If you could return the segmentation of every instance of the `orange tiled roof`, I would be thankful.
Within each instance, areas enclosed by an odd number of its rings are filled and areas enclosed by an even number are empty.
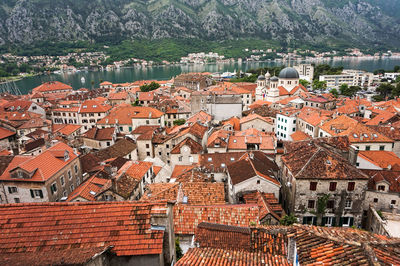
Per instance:
[[[273,124],[272,119],[268,118],[261,117],[260,115],[256,114],[248,114],[250,115],[241,118],[240,120],[240,124],[241,124],[254,120],[258,119],[270,124]]]
[[[245,226],[250,226],[251,223],[259,224],[259,208],[256,204],[224,205],[204,205],[198,206],[179,204],[174,207],[174,228],[175,234],[188,235],[194,234],[197,227],[200,223],[205,222],[217,223],[226,225]]]
[[[154,108],[148,107],[131,106],[130,104],[123,104],[119,105],[111,110],[109,114],[98,122],[98,124],[116,124],[117,120],[119,125],[132,125],[132,119],[139,118],[137,119],[154,118],[160,118],[164,113]]]
[[[311,139],[311,137],[305,133],[301,131],[297,131],[291,135],[290,136],[293,141],[301,141],[309,139]]]
[[[104,140],[112,140],[115,132],[115,128],[114,127],[104,128],[100,128],[94,127],[90,129],[82,136],[89,139],[101,141]]]
[[[309,107],[304,107],[300,112],[298,115],[298,118],[313,126],[317,126],[323,122],[333,116],[333,112],[325,110],[311,108]]]
[[[105,113],[109,111],[112,107],[113,106],[104,103],[99,100],[92,99],[94,100],[87,100],[82,103],[80,107],[78,112],[81,113]]]
[[[11,131],[7,129],[0,127],[0,139],[4,139],[17,134],[16,133],[16,132]]]
[[[36,156],[27,156],[21,155],[15,156],[7,168],[4,172],[0,177],[1,180],[6,180],[30,182],[43,182],[47,180],[56,174],[67,165],[79,156],[74,153],[72,148],[65,144],[60,142]],[[19,168],[30,174],[32,176],[29,178],[21,178],[17,179],[11,177],[10,172],[17,168]],[[67,152],[69,156],[67,161],[64,161],[64,156]]]
[[[342,115],[338,117],[324,123],[320,128],[332,136],[348,136],[351,143],[368,143],[377,142],[392,143],[393,140],[379,133],[371,128],[366,126],[351,118],[345,115]]]
[[[71,90],[72,92],[72,87],[66,84],[62,83],[58,81],[52,81],[44,83],[37,87],[32,90],[32,93],[45,92],[51,91],[66,90]]]
[[[228,125],[228,124],[232,126],[233,130],[240,130],[240,119],[237,117],[231,117],[231,118],[222,122],[223,125]]]
[[[388,166],[394,166],[395,164],[400,165],[400,159],[394,152],[386,151],[359,151],[358,156],[364,159],[381,168],[386,169],[390,167]]]
[[[181,152],[181,148],[186,145],[187,146],[191,149],[190,150],[191,154],[198,154],[202,152],[203,150],[203,149],[202,145],[192,139],[193,138],[187,137],[179,143],[171,150],[171,154],[180,154]]]
[[[212,116],[203,111],[199,111],[199,112],[190,117],[187,121],[189,123],[194,123],[199,122],[203,124],[207,124],[206,123],[211,121],[212,120]]]
[[[257,252],[237,251],[206,247],[208,248],[193,248],[189,249],[187,253],[176,263],[177,266],[188,265],[192,266],[207,265],[223,266],[246,265],[268,265],[272,266],[277,265],[290,265],[285,257],[277,255],[273,255],[266,253]]]
[[[150,218],[156,212],[167,213],[167,204],[163,202],[152,203],[138,202],[76,202],[72,203],[9,204],[0,206],[0,224],[2,228],[0,232],[0,254],[21,254],[51,251],[64,251],[76,248],[84,249],[88,248],[112,246],[112,251],[118,256],[130,256],[152,254],[162,254],[164,231],[151,229]],[[29,261],[25,264],[30,265]]]
[[[95,196],[107,182],[108,180],[103,178],[99,178],[94,175],[75,189],[76,190],[72,191],[68,197],[67,201],[72,201],[75,199],[80,197],[89,201],[94,201],[96,200]]]
[[[53,129],[53,132],[57,132],[63,135],[68,136],[81,128],[81,126],[80,125],[76,125],[69,124],[65,125],[60,125],[62,126],[54,131]]]

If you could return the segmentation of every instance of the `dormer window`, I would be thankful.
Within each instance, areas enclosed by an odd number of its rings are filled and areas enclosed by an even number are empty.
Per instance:
[[[378,187],[378,191],[385,191],[385,186],[383,185],[379,185]]]
[[[68,161],[70,158],[68,151],[66,151],[64,155],[64,161]]]
[[[85,104],[82,108],[86,109],[87,107]]]

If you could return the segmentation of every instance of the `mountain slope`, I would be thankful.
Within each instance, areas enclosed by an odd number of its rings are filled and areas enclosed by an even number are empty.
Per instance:
[[[400,46],[400,0],[248,0],[78,0],[2,0],[0,4],[0,44],[15,43],[29,43],[45,40],[54,41],[97,40],[110,41],[141,38],[148,39],[171,38],[200,38],[212,40],[221,40],[237,38],[248,38],[275,39],[283,42],[321,44],[340,42],[346,44]]]

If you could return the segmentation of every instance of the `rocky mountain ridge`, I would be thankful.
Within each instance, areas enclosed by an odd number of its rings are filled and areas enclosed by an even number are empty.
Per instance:
[[[277,0],[78,0],[3,0],[0,4],[0,44],[27,44],[38,41],[110,40],[176,38],[199,38],[213,40],[221,40],[239,38],[275,39],[282,42],[297,43],[328,44],[332,42],[350,43],[354,44],[400,46],[400,0]]]

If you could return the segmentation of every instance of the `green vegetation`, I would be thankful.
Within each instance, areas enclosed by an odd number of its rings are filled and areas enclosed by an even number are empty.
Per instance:
[[[295,224],[293,223],[297,223],[297,218],[292,214],[288,215],[285,215],[280,221],[281,226],[282,225],[289,226]]]
[[[173,123],[175,125],[179,126],[185,124],[186,120],[184,119],[176,119],[178,120],[174,120]]]
[[[338,93],[337,88],[336,90],[335,88],[330,91],[330,92],[333,96],[337,98],[339,95],[339,91]]]
[[[378,215],[379,215],[382,220],[384,220],[385,219],[381,210],[377,210],[379,211],[376,211]]]
[[[233,82],[235,83],[238,82],[249,82],[253,83],[256,82],[256,81],[258,77],[256,74],[251,74],[250,76],[246,76],[241,78],[233,78],[228,81]]]
[[[319,81],[318,79],[314,79],[313,83],[312,84],[312,88],[315,90],[325,90],[327,87],[326,81]]]
[[[322,218],[324,215],[326,211],[327,205],[328,199],[329,201],[330,196],[329,194],[325,194],[318,198],[317,202],[316,211],[312,212],[313,213],[317,216],[317,225],[322,225]]]
[[[357,86],[350,86],[349,88],[348,84],[342,84],[339,89],[340,90],[340,94],[346,96],[350,97],[354,96],[357,92],[361,90],[361,87]]]
[[[149,84],[147,84],[140,86],[140,90],[143,92],[147,92],[155,90],[159,88],[160,86],[160,84],[153,81]]]
[[[175,245],[176,257],[176,261],[177,261],[181,258],[183,257],[183,252],[180,246],[180,242],[178,237],[176,238],[175,239]]]
[[[306,80],[302,79],[300,79],[299,82],[300,84],[307,88],[310,84],[310,82]]]

